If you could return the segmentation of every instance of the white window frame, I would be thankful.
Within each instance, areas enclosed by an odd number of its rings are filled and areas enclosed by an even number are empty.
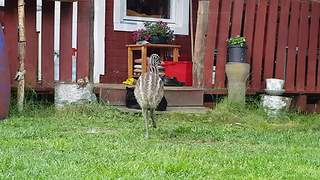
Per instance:
[[[127,16],[126,13],[127,11],[126,0],[114,0],[114,30],[117,31],[124,31],[131,32],[141,28],[143,28],[143,23],[146,22],[153,22],[160,21],[167,22],[169,27],[173,30],[175,34],[184,35],[188,35],[189,33],[189,0],[170,0],[170,19],[156,18],[143,17],[131,16]]]
[[[0,7],[4,7],[5,5],[5,0],[0,0]]]

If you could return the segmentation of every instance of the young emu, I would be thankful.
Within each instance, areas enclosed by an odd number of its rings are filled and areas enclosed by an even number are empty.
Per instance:
[[[149,71],[140,77],[137,82],[135,88],[134,93],[138,103],[142,109],[143,116],[145,123],[145,137],[148,138],[148,130],[149,114],[151,117],[152,121],[152,125],[155,129],[156,127],[155,110],[163,97],[164,93],[164,86],[159,74],[158,66],[161,65],[160,58],[157,54],[152,54],[150,57],[149,63],[148,68],[149,66]],[[150,111],[150,115],[149,113],[148,111]]]

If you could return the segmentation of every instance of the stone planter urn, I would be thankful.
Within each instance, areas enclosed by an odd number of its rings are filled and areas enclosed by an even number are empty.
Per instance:
[[[282,112],[283,111],[287,111],[289,108],[291,104],[292,98],[280,96],[285,92],[284,85],[285,81],[281,79],[271,78],[267,79],[266,80],[266,90],[265,88],[266,95],[262,95],[261,99],[262,101],[262,105],[265,111],[268,115],[269,116],[276,116]]]
[[[239,63],[227,63],[226,66],[226,72],[228,80],[228,99],[232,102],[240,103],[244,104],[245,102],[246,91],[247,87],[247,83],[246,83],[249,76],[250,69],[250,65],[246,63],[241,63],[237,62]]]

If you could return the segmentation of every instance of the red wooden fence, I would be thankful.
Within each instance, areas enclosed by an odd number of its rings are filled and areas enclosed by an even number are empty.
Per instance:
[[[207,88],[223,89],[226,88],[226,80],[225,67],[227,55],[226,40],[232,36],[240,35],[246,37],[248,44],[248,50],[247,59],[251,66],[251,71],[249,83],[249,88],[255,92],[262,92],[265,86],[264,82],[266,78],[280,78],[286,80],[285,86],[287,93],[320,93],[320,61],[319,57],[320,39],[319,29],[320,25],[320,3],[315,1],[307,0],[212,0],[210,5],[209,20],[209,30],[207,38],[207,43],[205,63],[207,68],[204,73],[205,79],[205,84]],[[212,66],[216,66],[216,73],[214,86],[212,83]],[[219,53],[214,57],[215,50]]]
[[[39,47],[38,42],[38,32],[36,32],[36,0],[26,0],[26,34],[27,40],[26,69],[26,83],[28,87],[32,87],[45,88],[52,87],[54,80],[54,12],[55,10],[53,1],[43,1],[42,8],[42,46]],[[65,81],[70,82],[72,75],[72,57],[73,53],[72,48],[72,3],[65,2],[61,2],[60,50],[60,66],[59,71],[60,77],[59,81]],[[6,45],[9,55],[12,84],[16,83],[12,80],[16,72],[18,63],[17,42],[18,29],[17,28],[17,0],[5,0],[5,7],[0,9],[2,15],[0,17],[0,22],[4,25],[5,31]],[[88,76],[89,68],[89,50],[88,46],[89,28],[89,17],[88,13],[89,1],[82,0],[84,1],[78,1],[78,28],[77,47],[79,50],[77,61],[77,78],[81,78]],[[42,54],[42,62],[41,66],[42,74],[41,81],[38,81],[38,47],[41,48]]]

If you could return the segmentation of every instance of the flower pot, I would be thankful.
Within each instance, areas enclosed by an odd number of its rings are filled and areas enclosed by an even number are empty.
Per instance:
[[[9,65],[9,61],[5,47],[4,36],[2,29],[1,27],[0,30],[0,120],[5,119],[8,115],[9,110],[10,92],[10,80]]]
[[[228,46],[228,62],[247,63],[246,62],[246,47],[236,46]]]
[[[159,36],[152,36],[150,40],[150,43],[155,44],[167,44],[167,39],[165,37]]]
[[[266,89],[269,90],[279,90],[279,91],[283,90],[284,85],[285,81],[281,79],[269,78],[270,79],[266,79]]]

